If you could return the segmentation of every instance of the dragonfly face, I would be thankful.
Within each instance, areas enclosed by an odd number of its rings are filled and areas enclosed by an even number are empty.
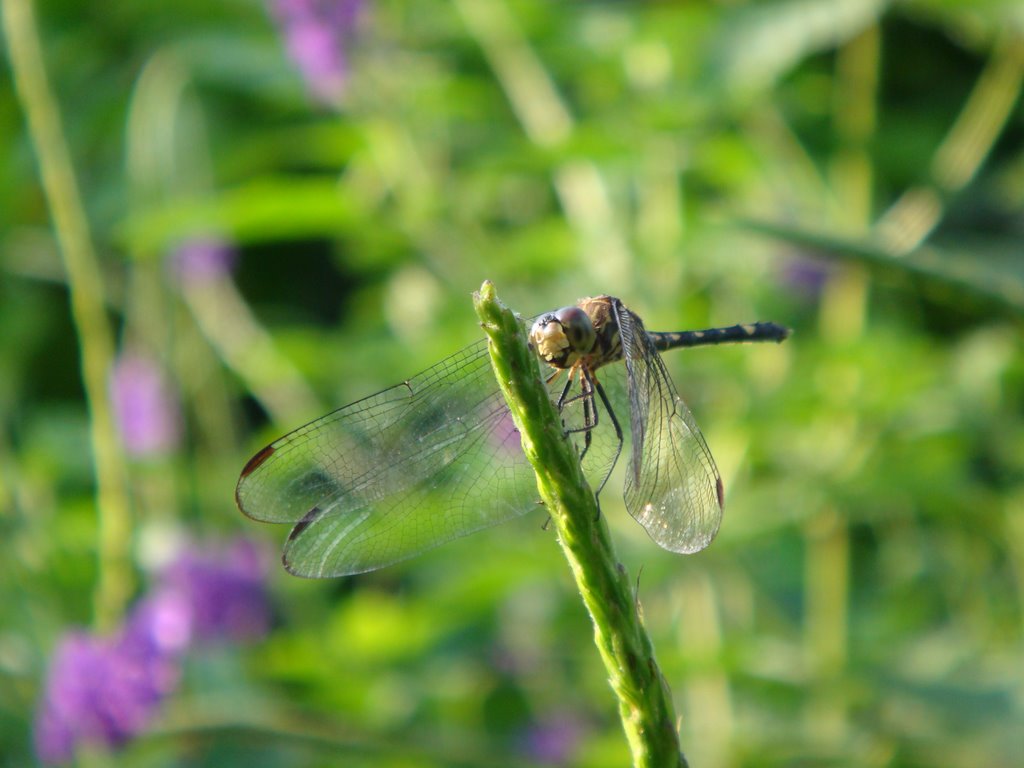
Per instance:
[[[326,415],[265,446],[245,465],[235,490],[241,511],[253,519],[292,526],[282,557],[286,568],[297,576],[318,577],[348,575],[373,570],[413,556],[438,545],[536,509],[536,483],[492,371],[486,343],[481,340],[397,385]],[[640,319],[613,296],[597,296],[541,316],[531,327],[530,343],[548,365],[571,373],[564,387],[549,379],[551,401],[574,408],[563,412],[567,434],[576,434],[587,478],[604,483],[622,448],[623,431],[594,370],[621,359],[628,403],[630,455],[624,495],[627,510],[664,549],[691,553],[706,547],[718,530],[723,506],[722,484],[709,450],[688,408],[679,396],[657,351],[733,341],[782,340],[789,331],[769,323],[682,333],[647,333]],[[577,396],[569,392],[570,384],[581,389]]]
[[[580,299],[577,305],[562,308],[554,312],[544,314],[535,321],[530,332],[530,343],[544,362],[558,369],[569,369],[581,365],[591,371],[620,359],[622,354],[618,326],[613,314],[614,303],[618,300],[606,295]]]
[[[560,369],[571,368],[593,349],[596,338],[596,334],[592,321],[584,311],[577,306],[571,306],[543,315],[534,322],[529,335],[531,344],[543,361],[552,366]]]

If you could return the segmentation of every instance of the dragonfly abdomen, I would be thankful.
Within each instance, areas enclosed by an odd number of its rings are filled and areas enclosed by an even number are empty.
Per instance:
[[[789,329],[771,322],[758,322],[749,324],[743,324],[695,331],[675,332],[647,332],[658,351],[664,351],[679,348],[740,342],[783,341],[789,336]]]

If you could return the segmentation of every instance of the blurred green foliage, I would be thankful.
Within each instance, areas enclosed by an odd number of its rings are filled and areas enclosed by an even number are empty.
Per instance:
[[[233,509],[232,488],[245,459],[264,442],[322,412],[397,382],[480,337],[469,296],[485,277],[525,316],[602,292],[615,293],[659,331],[773,319],[796,329],[786,345],[693,350],[666,358],[718,461],[728,492],[724,528],[711,549],[686,559],[660,551],[624,512],[614,478],[602,500],[623,560],[638,579],[645,619],[681,716],[683,745],[693,765],[1013,766],[1024,752],[1024,166],[1024,15],[1018,2],[791,0],[770,3],[371,1],[349,52],[350,79],[340,109],[317,106],[288,59],[268,10],[258,2],[80,3],[51,1],[38,7],[43,50],[102,266],[108,312],[121,350],[140,350],[162,365],[181,404],[185,436],[171,451],[128,462],[132,506],[131,555],[139,589],[174,534],[262,536],[275,547],[285,531],[255,526]],[[529,747],[548,737],[572,766],[624,765],[628,755],[583,610],[540,512],[376,573],[326,583],[272,575],[279,622],[260,646],[224,649],[191,661],[185,683],[151,733],[110,759],[124,765],[525,765],[543,762]],[[0,405],[0,751],[11,766],[31,763],[31,723],[51,648],[69,625],[91,623],[99,569],[97,504],[75,323],[32,147],[10,77],[0,84]],[[240,256],[233,276],[197,285],[174,280],[166,262],[179,243],[212,235],[233,243]]]

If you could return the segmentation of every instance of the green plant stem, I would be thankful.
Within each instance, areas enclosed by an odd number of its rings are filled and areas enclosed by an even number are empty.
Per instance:
[[[949,198],[963,189],[975,176],[1002,133],[1024,86],[1024,40],[1018,30],[1012,28],[1003,31],[995,42],[990,59],[960,113],[933,157],[931,167],[931,183],[910,188],[885,212],[876,224],[875,233],[881,244],[895,255],[902,256],[914,250],[932,233],[942,219]]]
[[[43,187],[48,202],[67,277],[73,320],[78,334],[84,387],[90,415],[90,434],[96,478],[99,525],[99,571],[94,600],[94,617],[99,630],[112,626],[120,616],[132,584],[129,556],[131,529],[125,469],[108,397],[107,377],[113,357],[113,338],[105,311],[101,273],[91,242],[89,228],[62,128],[58,105],[48,84],[31,0],[3,0],[3,29],[17,92],[27,119],[30,136],[39,164]]]
[[[593,493],[584,478],[577,453],[563,433],[561,423],[542,380],[537,357],[529,349],[523,328],[517,317],[497,300],[492,283],[486,281],[474,298],[475,307],[489,339],[493,368],[522,438],[523,450],[535,470],[539,492],[557,531],[558,537],[594,626],[595,641],[618,699],[620,715],[636,767],[686,766],[679,744],[670,692],[655,661],[652,644],[642,624],[628,574],[615,557],[609,534]]]

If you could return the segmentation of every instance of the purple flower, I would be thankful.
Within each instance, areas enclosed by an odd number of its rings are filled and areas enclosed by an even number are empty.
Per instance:
[[[180,660],[190,637],[188,613],[176,598],[143,601],[136,609],[123,630],[112,637],[102,638],[79,632],[68,633],[55,651],[35,725],[35,749],[41,761],[51,763],[70,761],[78,747],[84,744],[108,748],[121,746],[146,727],[163,699],[177,684],[180,673]]]
[[[825,263],[821,260],[806,256],[794,256],[787,261],[782,273],[781,282],[808,298],[813,298],[818,296],[832,272],[830,265]]]
[[[347,53],[363,10],[363,0],[271,0],[271,9],[281,29],[288,54],[298,68],[312,95],[320,102],[328,106],[338,106],[344,93],[349,71]]]
[[[175,595],[188,605],[196,638],[203,640],[226,639],[236,641],[258,638],[267,633],[270,618],[269,601],[265,581],[269,564],[265,551],[248,540],[237,540],[229,544],[203,549],[192,547],[183,552],[161,575],[161,591]]]
[[[120,636],[118,646],[120,651],[129,657],[145,662],[150,673],[148,678],[154,687],[154,693],[163,695],[173,689],[177,681],[177,665],[167,663],[178,659],[189,647],[193,637],[194,621],[192,607],[183,596],[170,592],[160,591],[136,604],[126,622]]]
[[[35,723],[35,749],[40,760],[49,764],[70,760],[78,748],[86,744],[110,749],[121,746],[145,729],[163,701],[178,688],[183,658],[195,641],[217,638],[236,640],[264,635],[269,623],[269,603],[264,581],[269,565],[265,552],[249,541],[241,540],[208,549],[190,549],[164,571],[155,590],[135,605],[120,631],[109,637],[96,637],[83,632],[71,632],[59,643],[53,657]]]
[[[112,403],[124,446],[129,455],[141,458],[164,454],[176,447],[181,436],[181,417],[178,403],[160,368],[153,359],[138,353],[127,352],[122,354],[114,364],[110,385]]]
[[[534,726],[527,731],[525,743],[527,754],[535,761],[554,764],[564,764],[576,749],[581,739],[582,731],[580,725],[574,718],[564,715],[559,715],[546,722]]]
[[[226,241],[212,237],[190,240],[180,244],[170,254],[170,267],[175,276],[183,283],[200,283],[223,277],[231,273],[237,258],[237,253],[231,244]]]
[[[113,745],[124,736],[124,728],[105,722],[98,699],[113,658],[107,644],[83,634],[76,633],[66,636],[57,649],[52,660],[42,705],[37,713],[34,737],[36,752],[41,761],[51,763],[66,761],[73,756],[75,745],[80,741]]]

